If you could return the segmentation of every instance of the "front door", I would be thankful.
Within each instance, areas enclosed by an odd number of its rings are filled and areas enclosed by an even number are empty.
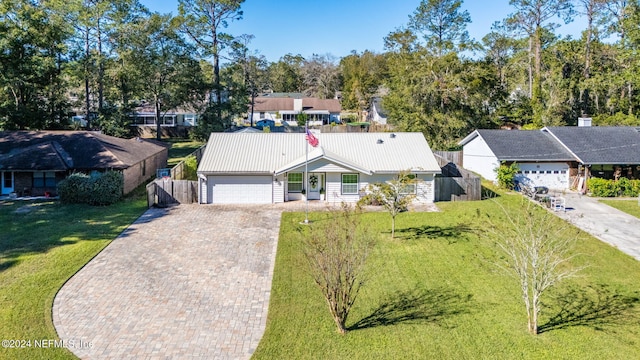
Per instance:
[[[324,185],[324,173],[309,173],[309,185],[308,200],[320,200],[320,191]]]
[[[9,194],[13,192],[14,192],[14,173],[12,172],[1,172],[0,175],[1,173],[0,179],[2,188],[1,189],[1,193],[2,195]]]

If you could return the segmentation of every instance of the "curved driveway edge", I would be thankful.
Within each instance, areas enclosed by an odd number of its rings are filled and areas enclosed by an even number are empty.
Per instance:
[[[65,284],[54,299],[53,321],[60,338],[77,346],[71,350],[80,358],[93,359],[182,359],[187,358],[248,359],[255,350],[265,329],[280,221],[281,209],[265,206],[225,206],[182,205],[167,209],[150,209]]]

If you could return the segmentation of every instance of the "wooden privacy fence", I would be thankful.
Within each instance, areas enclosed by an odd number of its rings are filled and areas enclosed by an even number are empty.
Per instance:
[[[171,178],[175,180],[183,180],[185,177],[185,169],[184,171],[185,163],[183,159],[171,169],[170,174]],[[202,158],[204,151],[207,145],[205,144],[187,156],[187,157],[192,155],[196,157],[196,164],[199,164]]]
[[[444,161],[452,163],[460,167],[464,166],[463,165],[463,160],[462,162],[463,155],[462,151],[434,151],[434,155],[438,156]],[[445,165],[441,163],[441,166]],[[439,161],[440,163],[440,159],[438,159]]]
[[[435,177],[435,201],[466,201],[481,200],[481,181],[479,177]]]
[[[198,185],[197,181],[162,179],[158,179],[146,185],[148,205],[149,207],[156,206],[163,207],[175,204],[189,204],[198,202],[198,194],[197,189]]]
[[[448,152],[445,154],[438,153],[434,153],[436,159],[441,167],[442,174],[435,177],[435,201],[470,201],[482,199],[482,193],[481,178],[473,173],[464,169],[459,165],[454,162],[459,155],[456,155],[455,152]]]

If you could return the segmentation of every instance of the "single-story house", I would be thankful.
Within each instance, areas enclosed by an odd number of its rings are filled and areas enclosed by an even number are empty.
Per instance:
[[[180,108],[167,111],[161,111],[160,127],[176,127],[180,126],[187,127],[191,127],[196,126],[199,116],[197,111],[193,109],[186,109]],[[141,126],[156,127],[156,114],[154,106],[150,105],[142,105],[144,106],[137,107],[129,116],[131,126]]]
[[[503,162],[508,164],[516,162],[520,170],[517,180],[535,185],[561,190],[572,188],[582,188],[585,179],[591,176],[612,179],[622,176],[632,179],[640,178],[640,129],[632,127],[599,127],[581,126],[579,127],[546,127],[540,130],[476,130],[459,142],[463,147],[463,164],[464,168],[475,172],[489,180],[496,181],[496,168]]]
[[[340,123],[341,105],[339,99],[321,99],[308,97],[278,96],[278,94],[270,94],[267,96],[259,96],[254,99],[253,110],[253,123],[263,120],[271,120],[278,124],[297,125],[297,115],[301,113],[306,114],[310,125],[320,125],[334,123]],[[251,112],[251,103],[249,106],[249,112]]]
[[[197,171],[199,184],[199,198],[201,203],[278,203],[305,199],[331,202],[356,202],[364,195],[368,184],[389,181],[402,171],[409,171],[419,180],[414,189],[417,202],[434,202],[434,177],[442,171],[422,133],[315,133],[318,143],[316,147],[309,146],[304,133],[212,133]]]
[[[89,131],[0,131],[0,178],[2,195],[10,194],[38,196],[56,193],[57,183],[68,175],[75,172],[87,173],[114,170],[121,171],[124,177],[124,194],[128,193],[155,175],[157,169],[167,167],[168,147],[149,141],[137,138],[131,139],[123,139]]]

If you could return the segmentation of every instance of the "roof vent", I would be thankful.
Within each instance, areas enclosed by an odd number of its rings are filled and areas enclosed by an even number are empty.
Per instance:
[[[377,142],[377,144],[382,144],[385,142],[381,139],[378,139]]]
[[[395,138],[396,136],[396,134],[395,133],[391,133],[390,136],[390,138]]]

